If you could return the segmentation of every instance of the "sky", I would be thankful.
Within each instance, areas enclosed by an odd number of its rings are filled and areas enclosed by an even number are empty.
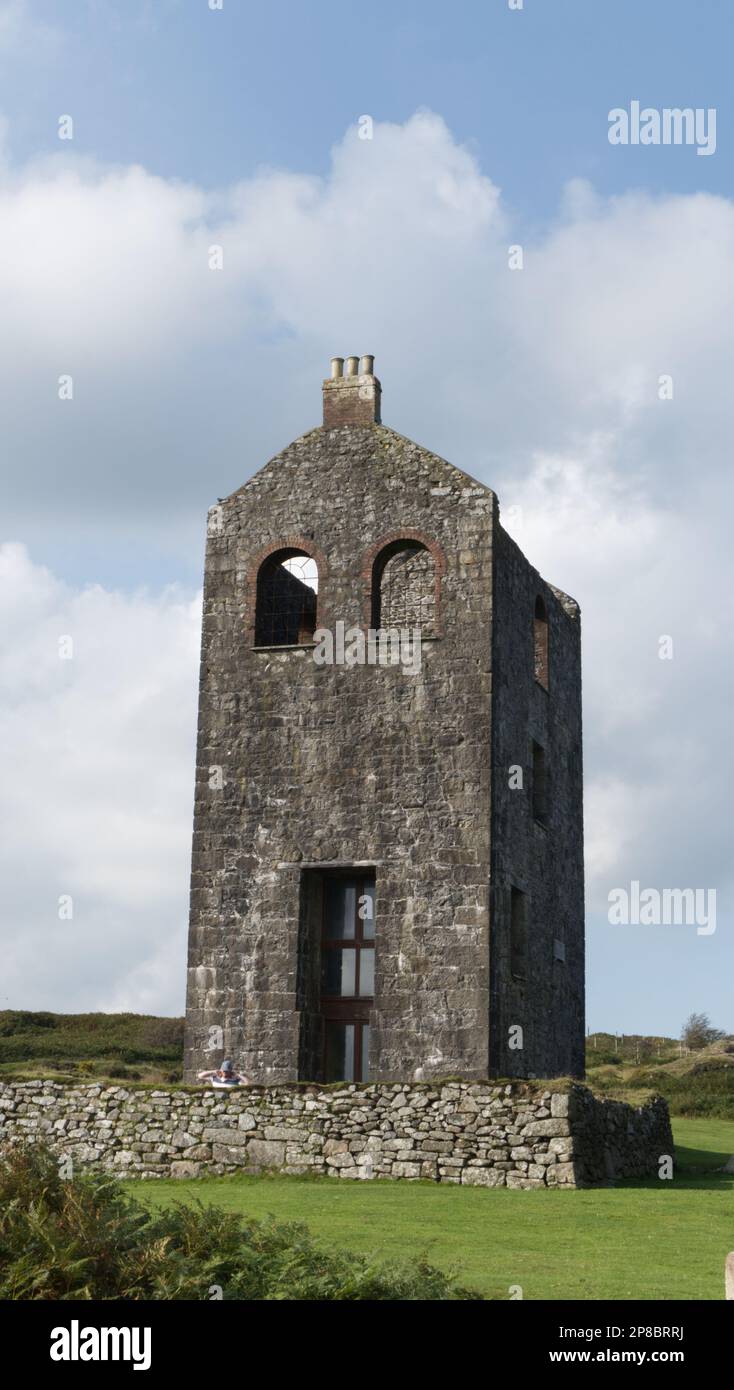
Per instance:
[[[541,573],[580,602],[583,618],[589,1029],[675,1035],[693,1010],[734,1031],[731,819],[731,472],[734,275],[734,144],[730,74],[734,12],[727,0],[531,0],[341,6],[202,0],[80,0],[73,6],[0,0],[0,383],[2,431],[0,726],[5,774],[0,785],[3,965],[0,1008],[183,1012],[200,609],[206,510],[320,418],[320,384],[332,355],[375,353],[386,422],[495,488],[505,524]],[[703,155],[696,144],[610,144],[610,110],[640,107],[716,110],[715,150]],[[688,888],[716,895],[716,926],[610,924],[609,894],[638,881],[643,888]]]

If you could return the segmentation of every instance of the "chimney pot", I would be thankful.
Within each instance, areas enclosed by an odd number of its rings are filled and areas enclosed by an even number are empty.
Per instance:
[[[360,358],[355,356],[331,358],[331,376],[323,381],[323,424],[325,429],[333,429],[345,426],[364,428],[381,423],[381,384],[374,374],[374,356],[364,355]]]

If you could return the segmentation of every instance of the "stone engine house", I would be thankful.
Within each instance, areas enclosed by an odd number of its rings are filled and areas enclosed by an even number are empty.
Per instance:
[[[191,894],[185,1063],[187,1081],[228,1054],[253,1083],[584,1075],[584,939],[580,621],[577,603],[541,578],[502,527],[496,494],[451,464],[380,423],[381,388],[370,357],[335,358],[323,389],[323,424],[297,439],[208,514]]]

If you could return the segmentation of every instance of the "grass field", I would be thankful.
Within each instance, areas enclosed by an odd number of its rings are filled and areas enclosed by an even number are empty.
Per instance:
[[[461,1283],[496,1298],[509,1298],[510,1285],[521,1285],[525,1299],[645,1299],[722,1300],[724,1256],[734,1248],[734,1176],[716,1172],[734,1151],[734,1121],[680,1120],[674,1123],[679,1169],[674,1181],[627,1182],[615,1188],[574,1191],[479,1189],[437,1184],[384,1181],[360,1182],[273,1176],[212,1178],[196,1182],[154,1181],[127,1184],[132,1192],[153,1203],[199,1200],[249,1215],[305,1223],[321,1244],[394,1258],[423,1253],[442,1270],[454,1269]]]
[[[89,1014],[71,1015],[13,1010],[0,1011],[0,1081],[16,1077],[27,1079],[45,1078],[68,1083],[89,1083],[104,1081],[159,1085],[180,1082],[182,1075],[183,1019],[127,1014]]]

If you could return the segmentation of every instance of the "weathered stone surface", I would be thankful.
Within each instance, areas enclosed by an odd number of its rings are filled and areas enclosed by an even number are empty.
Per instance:
[[[171,1177],[178,1178],[195,1178],[199,1176],[202,1167],[199,1163],[183,1160],[176,1160],[171,1165]]]
[[[337,1139],[329,1139],[324,1142],[323,1150],[324,1156],[329,1156],[346,1153],[349,1147],[347,1140]]]
[[[398,1178],[409,1178],[416,1179],[421,1176],[421,1165],[414,1162],[395,1162],[392,1167],[391,1176]]]
[[[248,1133],[238,1129],[228,1127],[204,1128],[202,1138],[203,1142],[224,1143],[231,1146],[248,1144]]]
[[[136,1154],[129,1150],[121,1149],[113,1154],[113,1162],[120,1167],[127,1167],[135,1163]]]
[[[504,1186],[506,1182],[506,1176],[504,1172],[491,1168],[468,1168],[463,1171],[461,1181],[465,1185],[492,1187]]]
[[[285,1147],[283,1142],[250,1139],[247,1146],[247,1158],[249,1164],[266,1167],[278,1167],[284,1163]]]
[[[246,1148],[232,1145],[216,1143],[212,1145],[212,1157],[214,1165],[221,1164],[240,1166],[247,1165],[249,1161]]]
[[[175,1148],[184,1149],[191,1147],[196,1141],[194,1136],[186,1132],[177,1129],[172,1135],[170,1141],[171,1146]]]
[[[573,1163],[569,1162],[559,1162],[547,1170],[546,1180],[549,1185],[554,1185],[575,1184],[575,1171]]]
[[[549,1153],[554,1153],[559,1155],[563,1154],[568,1158],[573,1155],[574,1141],[570,1134],[567,1133],[562,1136],[551,1138],[548,1147]]]
[[[662,1153],[674,1154],[667,1107],[659,1098],[638,1109],[619,1103],[599,1100],[580,1084],[564,1089],[569,1117],[553,1120],[547,1114],[554,1098],[524,1082],[478,1089],[470,1083],[352,1086],[338,1092],[314,1087],[310,1093],[289,1085],[244,1089],[224,1105],[202,1092],[174,1092],[160,1142],[130,1136],[149,1132],[145,1120],[148,1093],[63,1085],[55,1082],[0,1082],[0,1143],[37,1138],[47,1140],[58,1154],[70,1154],[77,1163],[98,1165],[126,1176],[186,1176],[270,1167],[368,1179],[375,1177],[452,1182],[484,1187],[579,1186],[656,1173]],[[457,1122],[458,1107],[469,1098],[478,1108],[461,1114],[476,1120],[475,1135]],[[571,1132],[557,1137],[547,1127],[560,1123]],[[29,1103],[40,1094],[45,1106]],[[181,1141],[196,1139],[182,1150]]]
[[[540,1119],[525,1126],[523,1130],[523,1138],[551,1137],[567,1135],[569,1131],[568,1121],[564,1119]]]

